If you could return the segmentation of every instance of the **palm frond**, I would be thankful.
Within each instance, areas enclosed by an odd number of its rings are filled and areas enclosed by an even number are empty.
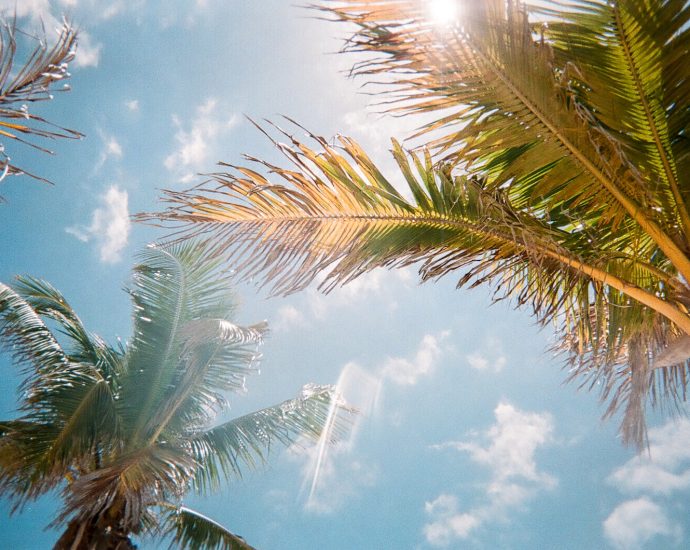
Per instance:
[[[226,400],[221,392],[244,391],[246,375],[256,373],[256,364],[260,357],[258,349],[267,331],[266,322],[243,328],[224,319],[202,318],[188,322],[180,331],[180,338],[183,342],[178,372],[164,406],[151,417],[147,431],[153,431],[149,441],[154,441],[162,434],[167,433],[172,437],[206,426],[216,414],[225,408]]]
[[[123,350],[111,348],[96,334],[87,331],[82,322],[61,293],[48,282],[30,276],[18,276],[13,287],[22,298],[26,300],[38,315],[58,322],[57,330],[69,338],[69,347],[66,351],[71,361],[96,365],[105,377],[113,376],[111,370],[118,367]]]
[[[678,228],[677,232],[685,243],[690,236],[690,218],[687,211],[687,183],[678,171],[672,144],[674,137],[670,129],[670,121],[675,112],[687,110],[688,103],[670,103],[666,96],[677,84],[666,80],[664,61],[671,47],[676,48],[677,35],[688,18],[683,2],[655,1],[648,2],[555,2],[543,12],[556,20],[543,30],[554,51],[559,65],[569,64],[578,68],[570,76],[569,86],[577,95],[579,101],[587,104],[598,120],[624,147],[667,219],[664,226]]]
[[[225,478],[241,477],[244,467],[253,468],[265,460],[270,450],[276,443],[288,445],[303,437],[318,439],[326,428],[330,429],[328,435],[332,442],[337,441],[347,431],[353,410],[343,403],[332,387],[308,385],[304,387],[299,397],[237,418],[196,435],[190,439],[191,451],[200,465],[195,477],[195,486],[201,493],[218,487],[221,476]]]
[[[67,69],[70,61],[74,58],[77,44],[77,31],[66,22],[61,30],[58,38],[52,47],[48,47],[46,37],[42,36],[33,38],[38,44],[27,56],[22,65],[17,68],[17,40],[16,36],[19,32],[14,21],[2,23],[0,27],[0,143],[17,142],[47,153],[52,153],[42,145],[41,141],[62,138],[78,139],[84,136],[80,132],[58,126],[37,115],[30,112],[30,106],[35,103],[53,99],[53,93],[70,90],[66,82],[70,75]],[[0,181],[8,174],[26,174],[39,180],[48,181],[12,163],[4,144],[0,152],[2,160],[0,168]]]
[[[226,317],[233,311],[232,297],[227,284],[215,275],[218,262],[204,259],[205,251],[193,243],[185,243],[167,248],[150,248],[140,256],[140,263],[134,269],[134,285],[130,292],[135,305],[134,334],[126,360],[127,370],[121,378],[123,402],[127,404],[122,413],[127,420],[128,439],[132,445],[140,444],[151,436],[149,420],[165,407],[169,396],[176,391],[174,386],[184,365],[179,359],[184,347],[183,329],[188,323],[196,319]]]
[[[0,283],[0,334],[2,347],[11,353],[15,363],[24,367],[27,378],[23,384],[22,389],[26,390],[34,381],[34,374],[45,374],[49,375],[54,372],[59,372],[66,368],[68,361],[64,352],[54,336],[37,313],[20,295],[7,285]]]
[[[133,452],[122,454],[112,461],[95,470],[80,476],[64,490],[66,503],[53,525],[58,525],[69,520],[100,522],[105,529],[110,523],[112,527],[126,532],[139,533],[144,527],[149,507],[161,501],[181,498],[186,488],[186,483],[193,475],[196,465],[192,459],[182,450],[174,446],[156,445],[138,449]]]
[[[653,335],[644,341],[651,360],[681,331],[690,330],[687,308],[688,288],[675,278],[674,269],[662,255],[649,256],[649,242],[643,238],[632,239],[637,227],[631,219],[614,228],[596,230],[594,221],[582,223],[561,201],[534,209],[509,187],[496,187],[490,179],[452,175],[448,165],[434,165],[429,155],[407,154],[393,141],[393,153],[413,199],[409,200],[389,183],[354,140],[339,136],[339,148],[313,135],[320,150],[314,150],[286,133],[291,145],[274,142],[297,170],[277,166],[249,157],[283,182],[275,184],[251,167],[235,167],[233,172],[212,174],[213,182],[186,192],[168,192],[170,208],[162,214],[149,215],[177,228],[176,238],[201,238],[210,253],[229,262],[240,277],[271,285],[272,293],[290,293],[306,287],[320,272],[326,275],[320,287],[326,291],[373,268],[403,266],[419,262],[422,281],[452,274],[459,276],[458,286],[493,283],[496,299],[513,298],[517,305],[529,305],[543,323],[554,319],[560,326],[577,375],[604,384],[603,398],[610,399],[627,377],[615,376],[631,342],[646,330]],[[684,395],[684,375],[658,377],[662,393],[675,396]],[[539,172],[521,177],[522,183],[539,178]],[[616,410],[627,398],[611,399]],[[498,158],[489,168],[502,170]],[[684,372],[687,366],[673,367]]]
[[[662,251],[671,263],[687,278],[690,273],[686,239],[679,239],[674,220],[686,219],[682,187],[675,176],[670,150],[671,134],[663,128],[663,108],[651,99],[662,93],[651,80],[645,87],[630,85],[629,105],[648,99],[645,106],[629,112],[629,118],[643,117],[634,124],[652,140],[646,149],[649,162],[660,168],[667,184],[660,185],[656,175],[645,172],[628,145],[630,137],[611,130],[598,117],[596,106],[583,101],[577,77],[577,59],[567,63],[555,55],[547,34],[535,35],[527,10],[521,2],[462,2],[462,26],[439,31],[425,16],[423,3],[413,1],[356,0],[329,3],[319,8],[337,20],[354,23],[356,30],[344,50],[379,55],[356,65],[352,71],[371,80],[383,74],[391,100],[384,108],[395,113],[428,113],[437,116],[421,130],[442,133],[426,144],[475,172],[485,170],[497,155],[507,161],[504,169],[491,178],[492,185],[509,188],[531,209],[561,203],[586,223],[594,217],[593,227],[618,224],[630,217],[639,227],[632,238],[643,238]],[[563,2],[563,13],[568,11],[576,22],[562,41],[585,42],[588,31],[592,36],[592,50],[609,51],[608,34],[596,32],[597,19],[589,13],[611,9],[607,2]],[[540,176],[528,186],[519,181],[527,176],[525,169]],[[646,78],[656,69],[651,61],[644,68]],[[643,51],[645,41],[637,38],[634,51]],[[632,26],[634,17],[626,17],[625,22]],[[597,63],[597,57],[591,56],[591,64]],[[604,96],[611,89],[598,91]],[[635,80],[636,71],[627,80]]]
[[[243,538],[233,533],[209,518],[195,511],[183,506],[178,507],[168,506],[168,510],[161,522],[161,534],[165,537],[172,537],[170,548],[197,550],[256,550],[246,542]]]

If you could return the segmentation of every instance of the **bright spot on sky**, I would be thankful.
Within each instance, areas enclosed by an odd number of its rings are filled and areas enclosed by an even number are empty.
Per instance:
[[[429,14],[432,21],[437,24],[450,25],[456,22],[459,14],[458,0],[429,0]]]

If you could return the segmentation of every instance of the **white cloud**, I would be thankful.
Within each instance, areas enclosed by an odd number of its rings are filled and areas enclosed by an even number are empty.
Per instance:
[[[278,332],[286,332],[296,327],[302,327],[306,325],[306,320],[304,314],[294,306],[290,305],[279,307],[274,321],[272,322],[271,327]]]
[[[679,526],[671,522],[659,505],[644,497],[638,499],[625,501],[616,507],[603,524],[605,536],[614,547],[626,550],[640,548],[654,537],[661,536],[674,537],[678,542],[682,534]]]
[[[74,236],[82,242],[94,241],[98,247],[100,260],[105,263],[115,263],[121,260],[121,252],[127,244],[130,230],[130,222],[128,208],[128,193],[114,185],[109,187],[105,194],[101,198],[102,206],[94,210],[90,226],[74,226],[66,228],[66,232]]]
[[[497,373],[501,371],[507,363],[507,358],[503,351],[501,342],[495,338],[489,337],[486,341],[485,346],[480,350],[475,350],[464,357],[472,369],[483,371],[492,371]]]
[[[496,422],[483,436],[489,442],[485,447],[475,441],[453,441],[434,446],[437,450],[449,448],[468,453],[473,462],[487,467],[491,473],[490,480],[485,487],[484,502],[464,512],[459,511],[456,497],[442,493],[436,500],[426,503],[425,509],[430,520],[424,527],[424,533],[427,541],[434,546],[446,546],[455,540],[468,538],[475,530],[487,523],[506,519],[509,512],[521,509],[537,492],[555,487],[558,480],[547,473],[538,470],[535,458],[536,450],[549,443],[552,439],[553,423],[550,415],[521,411],[508,403],[500,402],[494,411]]]
[[[446,546],[455,539],[466,539],[474,529],[480,525],[481,521],[477,515],[458,512],[458,501],[454,495],[442,494],[433,501],[425,503],[425,512],[436,520],[424,526],[424,533],[427,541],[434,546]]]
[[[132,112],[138,112],[140,108],[140,104],[138,99],[131,99],[133,100],[128,100],[124,102],[125,105],[128,110]]]
[[[73,62],[76,67],[97,67],[99,63],[102,45],[94,42],[89,34],[84,31],[80,31],[78,41],[76,55]]]
[[[672,536],[678,543],[683,539],[683,532],[680,526],[671,522],[665,512],[666,505],[672,507],[679,503],[678,496],[684,501],[690,489],[690,420],[683,418],[669,421],[665,425],[648,430],[649,448],[648,452],[632,458],[611,473],[607,481],[625,495],[636,495],[638,499],[629,499],[618,505],[603,523],[604,534],[613,545],[619,548],[638,548],[657,535]],[[656,497],[654,502],[650,496]]]
[[[50,42],[51,32],[55,31],[54,37],[57,38],[59,30],[63,27],[61,11],[54,13],[48,0],[0,0],[0,12],[6,17],[16,15],[18,19],[28,18],[32,25],[39,29],[44,25]],[[76,55],[71,65],[81,67],[98,66],[102,45],[95,42],[86,31],[80,30],[77,44]],[[67,5],[73,7],[76,3]]]
[[[640,455],[631,459],[611,474],[608,481],[623,492],[636,494],[643,493],[652,493],[662,495],[669,495],[674,492],[690,489],[690,420],[682,418],[649,431],[649,453]]]
[[[113,136],[108,134],[100,130],[98,132],[102,141],[102,145],[100,153],[93,170],[94,174],[100,171],[100,170],[109,159],[114,158],[118,159],[123,157],[123,151],[121,146],[117,139]]]
[[[420,377],[432,373],[436,365],[442,354],[441,342],[447,338],[450,333],[449,331],[444,331],[437,335],[428,334],[424,336],[413,359],[398,357],[386,359],[381,370],[382,376],[391,380],[395,383],[401,385],[415,385]]]
[[[210,98],[195,109],[195,113],[190,123],[185,123],[175,114],[172,118],[176,130],[175,136],[176,149],[165,158],[164,165],[170,172],[176,175],[181,182],[188,183],[194,179],[196,173],[211,169],[211,163],[218,161],[218,140],[227,134],[239,121],[239,117],[234,113],[229,114],[219,107],[216,99]]]

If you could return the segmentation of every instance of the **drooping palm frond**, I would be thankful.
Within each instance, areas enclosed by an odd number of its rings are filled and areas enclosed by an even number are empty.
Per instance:
[[[204,465],[197,470],[194,483],[198,491],[206,492],[218,486],[221,476],[227,479],[241,477],[244,468],[255,468],[258,462],[264,462],[272,447],[277,444],[288,445],[304,437],[319,439],[325,428],[329,430],[327,436],[332,444],[340,439],[350,424],[350,416],[356,412],[346,406],[331,386],[306,385],[302,390],[299,397],[243,416],[196,434],[190,440],[191,450],[197,461]]]
[[[18,59],[17,48],[17,34],[21,32],[16,26],[15,21],[0,23],[0,157],[2,161],[0,165],[0,181],[8,174],[25,174],[43,181],[49,181],[42,177],[37,176],[14,164],[5,145],[14,142],[25,144],[43,152],[52,153],[41,143],[45,140],[53,140],[59,138],[79,139],[84,136],[79,132],[58,126],[39,116],[31,113],[31,106],[36,103],[53,99],[53,93],[69,90],[69,85],[65,82],[69,79],[68,64],[74,58],[77,44],[77,30],[65,21],[56,42],[49,48],[46,36],[28,37],[37,43],[34,49],[23,59]],[[16,66],[20,60],[22,65]]]
[[[320,8],[337,19],[356,24],[357,30],[347,43],[346,50],[377,54],[376,58],[358,64],[353,71],[371,79],[383,73],[385,82],[392,86],[390,110],[405,113],[430,113],[438,116],[423,129],[443,132],[429,144],[475,172],[483,169],[497,156],[510,159],[501,175],[492,180],[496,186],[510,186],[513,193],[532,208],[561,203],[583,222],[595,228],[610,222],[614,227],[628,216],[638,227],[628,238],[648,240],[650,255],[656,246],[686,279],[688,274],[688,238],[675,222],[686,220],[684,198],[687,185],[675,171],[669,143],[680,143],[676,154],[683,157],[684,130],[676,125],[676,135],[665,129],[664,110],[684,115],[688,103],[669,103],[664,96],[674,96],[686,76],[676,65],[674,78],[659,79],[653,76],[669,72],[661,61],[665,52],[677,57],[688,39],[675,32],[687,17],[677,14],[677,3],[652,2],[655,13],[665,13],[646,20],[635,2],[557,2],[547,26],[561,31],[553,37],[543,24],[536,32],[528,19],[530,12],[521,2],[459,2],[463,21],[451,29],[435,27],[425,16],[425,3],[416,1],[356,0],[326,3]],[[553,49],[568,49],[572,43],[574,49],[586,50],[590,66],[607,76],[590,84],[580,77],[580,58],[556,55]],[[622,86],[608,86],[618,78],[606,70],[618,60],[628,64],[617,71],[625,74]],[[616,132],[605,123],[613,111],[619,119],[618,127],[626,127],[633,132]],[[539,178],[526,185],[520,176],[540,172]],[[666,44],[656,32],[668,20]],[[631,137],[638,137],[638,146],[630,147]],[[609,96],[624,96],[624,101],[608,100]],[[635,64],[644,57],[646,65]]]
[[[100,369],[93,364],[76,361],[65,352],[41,317],[45,312],[33,306],[25,293],[24,279],[13,288],[0,283],[0,342],[13,352],[16,364],[25,364],[25,379],[21,387],[23,395],[19,409],[22,414],[17,420],[5,422],[0,445],[0,487],[16,498],[19,505],[57,486],[74,467],[88,466],[101,444],[108,445],[115,435],[117,422],[114,406],[113,388]],[[64,300],[61,306],[66,315],[71,310]],[[34,286],[39,287],[44,283],[33,279]]]
[[[254,372],[260,357],[258,347],[262,342],[267,329],[266,322],[244,328],[223,319],[201,318],[189,322],[179,331],[183,346],[179,360],[180,367],[165,403],[148,422],[154,431],[149,440],[168,434],[178,434],[205,428],[219,412],[226,408],[225,392],[244,392],[246,376]]]
[[[173,536],[169,548],[196,550],[256,550],[246,542],[243,538],[233,533],[209,518],[184,506],[176,507],[169,505],[161,524],[161,534],[165,537]]]
[[[625,363],[632,342],[645,343],[647,373],[652,373],[651,362],[675,336],[690,329],[687,313],[688,288],[676,278],[673,268],[663,259],[648,257],[646,239],[631,240],[625,232],[634,221],[625,219],[616,229],[596,229],[579,221],[561,202],[539,211],[524,204],[510,187],[496,187],[490,177],[453,176],[448,165],[434,165],[429,156],[407,155],[395,141],[392,150],[412,199],[405,198],[382,174],[354,141],[341,136],[337,147],[314,135],[319,151],[286,134],[289,144],[274,142],[296,169],[277,166],[249,157],[283,182],[273,182],[251,167],[234,167],[234,172],[212,174],[212,182],[188,192],[168,192],[170,207],[164,214],[143,216],[162,219],[177,229],[176,238],[203,238],[212,254],[230,262],[239,276],[271,285],[272,293],[290,293],[304,288],[320,273],[327,274],[320,288],[328,290],[374,268],[419,264],[422,281],[455,273],[461,286],[493,282],[497,298],[512,297],[518,305],[528,304],[543,322],[556,321],[560,326],[577,375],[603,385],[603,397],[610,399],[610,412],[627,407],[633,394],[627,391],[632,373]],[[657,376],[650,374],[635,395],[646,397],[649,392],[683,398],[687,366],[684,362]],[[644,407],[639,407],[623,421],[625,441],[641,443]],[[521,178],[537,180],[541,169]]]

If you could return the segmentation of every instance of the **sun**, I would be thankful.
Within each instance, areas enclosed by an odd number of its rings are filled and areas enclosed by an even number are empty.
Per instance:
[[[457,21],[459,14],[458,0],[429,0],[428,5],[428,9],[430,18],[435,24],[446,25],[452,25]]]

